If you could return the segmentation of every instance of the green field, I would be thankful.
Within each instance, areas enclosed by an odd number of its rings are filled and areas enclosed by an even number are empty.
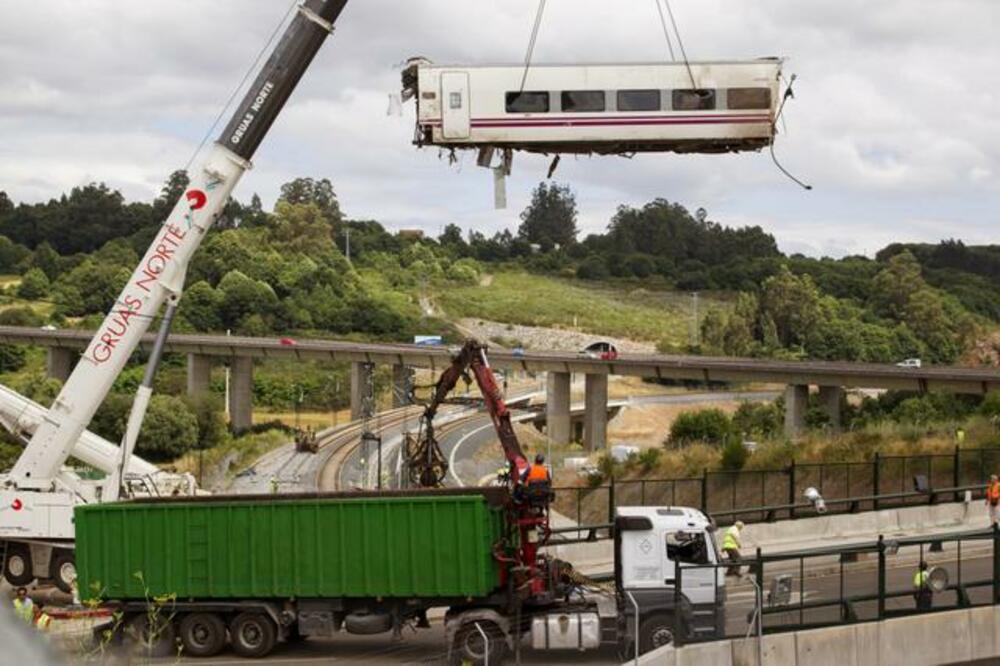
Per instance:
[[[589,283],[520,272],[504,272],[493,275],[493,279],[482,285],[454,288],[443,291],[436,296],[437,303],[450,318],[476,318],[514,324],[572,329],[609,336],[654,342],[663,342],[679,346],[689,341],[692,312],[692,300],[689,294],[682,292],[644,289],[635,285],[620,285],[604,283]],[[699,311],[702,315],[708,308],[725,304],[717,295],[702,295],[699,300]]]

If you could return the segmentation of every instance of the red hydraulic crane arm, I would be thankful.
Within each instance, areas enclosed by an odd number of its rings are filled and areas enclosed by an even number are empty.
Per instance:
[[[451,366],[443,372],[436,383],[432,401],[425,409],[424,417],[426,423],[430,428],[438,407],[466,373],[471,370],[492,420],[506,458],[512,468],[512,478],[517,480],[529,465],[514,431],[510,417],[510,412],[505,403],[486,356],[486,346],[474,340],[468,340],[453,358]]]

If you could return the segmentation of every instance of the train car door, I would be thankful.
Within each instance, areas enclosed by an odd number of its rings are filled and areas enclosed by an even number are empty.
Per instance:
[[[464,72],[444,72],[441,76],[441,96],[443,111],[442,123],[443,127],[443,138],[448,139],[469,139],[471,124],[469,90],[469,75]]]

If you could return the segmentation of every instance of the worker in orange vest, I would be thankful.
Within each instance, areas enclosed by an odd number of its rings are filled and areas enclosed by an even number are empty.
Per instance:
[[[531,504],[542,505],[548,503],[551,492],[551,475],[545,464],[545,456],[540,453],[535,456],[534,462],[522,473],[521,482],[524,487],[524,496]]]
[[[992,474],[986,492],[986,503],[988,507],[991,527],[1000,521],[1000,480],[996,474]]]
[[[527,470],[524,474],[523,480],[528,485],[534,483],[551,482],[551,477],[548,469],[545,465],[545,458],[543,454],[539,453],[535,457],[534,462]]]

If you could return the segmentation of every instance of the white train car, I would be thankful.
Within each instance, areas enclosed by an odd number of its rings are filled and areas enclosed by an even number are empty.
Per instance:
[[[564,65],[531,65],[526,74],[524,65],[436,65],[424,59],[412,59],[403,73],[404,99],[416,98],[417,108],[416,144],[459,149],[465,148],[519,150],[551,154],[574,153],[620,154],[642,152],[714,153],[759,150],[769,145],[774,137],[782,61],[776,57],[744,61],[691,62],[689,67],[683,63]]]

